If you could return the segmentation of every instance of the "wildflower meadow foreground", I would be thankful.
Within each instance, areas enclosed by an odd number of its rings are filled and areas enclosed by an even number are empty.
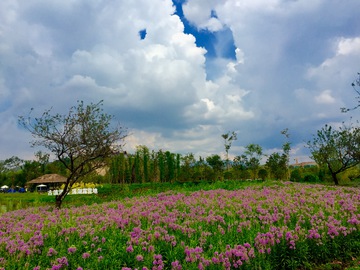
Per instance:
[[[266,187],[253,187],[235,191],[223,190],[200,191],[187,194],[171,192],[163,193],[153,196],[140,197],[107,203],[58,210],[51,207],[31,208],[9,212],[0,216],[0,269],[173,269],[300,269],[310,268],[314,265],[336,261],[345,262],[358,260],[360,253],[360,193],[358,188],[332,187],[289,183]]]

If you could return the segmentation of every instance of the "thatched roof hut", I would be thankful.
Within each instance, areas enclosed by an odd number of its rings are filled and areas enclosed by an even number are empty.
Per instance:
[[[67,179],[66,177],[56,174],[46,174],[44,175],[39,177],[28,182],[26,183],[29,184],[49,184],[62,183],[66,183]]]

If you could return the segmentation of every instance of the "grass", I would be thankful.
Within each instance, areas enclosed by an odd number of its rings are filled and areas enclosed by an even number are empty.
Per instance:
[[[223,258],[233,259],[239,251],[235,249],[240,246],[245,253],[254,250],[256,259],[248,261],[243,259],[245,269],[354,269],[359,269],[359,255],[360,238],[356,231],[346,230],[347,236],[340,236],[333,239],[328,234],[328,230],[335,230],[341,234],[343,228],[357,228],[348,222],[352,214],[359,215],[356,189],[328,187],[319,185],[293,184],[271,181],[241,182],[237,180],[211,183],[172,183],[117,185],[104,185],[98,188],[99,195],[68,195],[62,211],[54,211],[52,207],[41,207],[10,213],[3,220],[10,238],[6,241],[16,248],[21,243],[35,253],[28,257],[18,257],[6,256],[8,269],[18,269],[27,263],[30,268],[40,264],[42,268],[62,264],[65,256],[69,267],[60,269],[75,269],[79,265],[92,269],[112,268],[116,265],[135,267],[142,265],[152,265],[154,258],[161,254],[163,262],[167,267],[178,259],[186,269],[198,269],[198,263],[210,263],[209,269],[224,269],[219,265],[208,261]],[[39,206],[53,204],[54,196],[36,194],[2,194],[8,201],[27,198]],[[22,229],[41,226],[41,233],[44,237],[38,247],[42,253],[38,253],[33,231]],[[318,238],[307,238],[311,227],[319,233],[324,244],[318,245]],[[291,249],[291,240],[295,241],[297,249]],[[67,250],[73,247],[77,248],[76,253],[71,253]],[[141,262],[134,258],[139,255],[143,256]],[[249,249],[245,248],[245,243],[251,243]],[[25,212],[30,218],[23,218]],[[274,246],[275,240],[280,242]],[[22,236],[23,240],[16,238]]]
[[[168,191],[175,191],[187,194],[201,190],[211,190],[220,189],[231,190],[242,189],[253,186],[262,187],[268,187],[276,185],[282,185],[284,182],[268,180],[264,181],[260,180],[252,181],[227,180],[213,182],[203,181],[199,182],[147,183],[121,184],[103,184],[98,187],[98,194],[68,195],[64,200],[62,207],[68,207],[85,205],[89,205],[95,203],[109,202],[110,201],[141,196],[149,196]],[[48,196],[47,193],[28,192],[26,193],[0,193],[0,216],[3,212],[21,209],[33,206],[41,206],[54,205],[55,201],[54,196]],[[343,186],[354,187],[360,187],[360,179],[357,181],[343,183]],[[325,185],[333,185],[330,183],[325,183]]]
[[[63,207],[68,207],[86,205],[105,202],[127,198],[131,198],[139,196],[147,196],[169,191],[174,191],[186,193],[202,190],[210,190],[219,189],[232,190],[244,188],[251,186],[271,186],[280,183],[276,181],[232,181],[221,181],[210,183],[206,181],[200,182],[191,182],[181,183],[177,182],[171,183],[145,183],[123,184],[103,184],[98,187],[98,194],[68,195],[64,200]],[[50,196],[46,193],[29,192],[25,193],[0,193],[0,205],[6,206],[7,211],[10,211],[25,208],[32,206],[44,206],[54,204],[55,200],[54,196]]]

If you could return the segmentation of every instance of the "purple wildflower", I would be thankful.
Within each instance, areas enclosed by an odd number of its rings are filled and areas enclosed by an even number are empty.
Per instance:
[[[153,264],[154,265],[152,269],[155,270],[162,270],[164,268],[164,264],[162,260],[162,255],[160,254],[156,254],[158,255],[154,255],[154,259]]]
[[[178,260],[175,261],[171,263],[172,269],[173,270],[181,270],[182,268],[182,267]]]
[[[68,266],[68,261],[66,257],[60,257],[62,258],[57,258],[57,262],[61,265],[64,266]]]
[[[85,259],[89,258],[90,257],[90,253],[85,252],[85,253],[82,254],[82,258]]]
[[[137,261],[143,261],[143,256],[141,255],[137,255],[136,258]]]
[[[127,247],[126,250],[127,252],[132,253],[134,250],[132,246],[133,245],[131,245]]]
[[[47,251],[47,256],[51,257],[52,256],[57,254],[58,253],[55,249],[51,248],[50,247],[48,253]]]
[[[68,253],[70,254],[75,253],[77,249],[75,248],[77,247],[73,246],[68,248]]]

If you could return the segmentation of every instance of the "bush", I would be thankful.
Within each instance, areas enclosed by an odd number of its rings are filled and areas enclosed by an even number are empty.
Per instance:
[[[104,184],[100,186],[98,186],[98,195],[101,197],[119,197],[119,195],[121,195],[129,193],[129,186],[126,184]]]
[[[319,178],[318,177],[318,176],[310,174],[308,174],[304,176],[303,181],[304,182],[313,183],[320,182]]]
[[[258,177],[262,180],[265,180],[268,175],[268,173],[266,169],[260,169],[258,173]]]
[[[231,171],[228,171],[224,172],[224,179],[229,180],[229,179],[233,179],[233,175]]]
[[[290,177],[290,181],[295,182],[300,182],[302,179],[301,173],[299,169],[296,169],[292,171]]]

